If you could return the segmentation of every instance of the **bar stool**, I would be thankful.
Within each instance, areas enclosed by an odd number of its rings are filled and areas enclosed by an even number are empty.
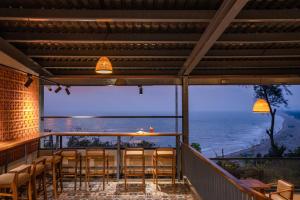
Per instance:
[[[172,148],[158,148],[154,151],[152,160],[153,164],[153,172],[152,170],[153,176],[153,180],[156,185],[156,188],[158,188],[158,178],[161,177],[171,177],[173,186],[175,185],[176,169],[176,159],[175,150]]]
[[[49,156],[41,156],[37,159],[46,159],[46,174],[48,174],[50,175],[52,179],[53,193],[54,198],[57,199],[58,197],[58,182],[60,182],[60,189],[62,193],[63,187],[61,171],[62,173],[62,160],[61,151],[56,151],[58,152],[54,152],[53,155]]]
[[[108,174],[109,176],[107,169],[108,171],[108,158],[105,153],[105,149],[100,148],[96,148],[94,149],[86,149],[85,170],[85,180],[86,188],[88,188],[90,183],[90,177],[96,177],[98,176],[103,177],[103,191],[105,188],[105,178],[108,182]],[[101,167],[101,168],[99,171],[98,169]]]
[[[18,192],[19,188],[25,185],[27,186],[27,195],[29,200],[33,199],[32,198],[31,181],[30,173],[31,167],[30,165],[22,165],[19,167],[14,169],[7,173],[0,175],[0,189],[4,189],[5,191],[6,192],[0,192],[0,196],[5,197],[12,197],[13,200],[17,200],[18,198]],[[10,190],[11,191],[6,191],[8,190]]]
[[[67,177],[74,177],[74,189],[76,192],[77,184],[78,168],[78,164],[80,161],[80,155],[77,150],[64,150],[61,152],[62,160],[62,170],[61,175],[62,173],[62,178]],[[72,165],[73,163],[74,165],[73,167]],[[71,162],[71,166],[70,165]]]
[[[33,162],[31,170],[32,183],[33,193],[33,199],[37,199],[37,194],[36,181],[38,181],[38,183],[39,187],[42,183],[42,188],[44,195],[44,199],[47,200],[47,195],[46,178],[46,158],[41,158],[43,159],[38,159]]]
[[[127,178],[130,177],[141,177],[142,179],[142,184],[145,191],[145,160],[144,149],[142,148],[127,148],[125,149],[124,162],[124,170],[125,186],[125,190],[127,190]],[[133,165],[130,164],[130,161],[133,161]]]

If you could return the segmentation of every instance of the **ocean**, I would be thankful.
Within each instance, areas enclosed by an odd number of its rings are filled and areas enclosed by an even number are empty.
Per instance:
[[[190,143],[199,143],[203,152],[206,156],[213,157],[217,155],[226,154],[232,153],[259,143],[261,140],[266,139],[266,130],[269,126],[270,122],[270,117],[266,114],[260,114],[249,112],[190,112],[190,124]],[[113,118],[69,118],[65,119],[61,118],[46,118],[44,122],[44,129],[53,132],[136,132],[140,130],[148,131],[150,126],[154,128],[155,132],[176,132],[176,119],[160,118],[139,118],[141,119],[123,118],[119,119]],[[175,146],[175,139],[171,137],[144,137],[128,138],[122,138],[122,142],[137,143],[145,140],[155,144],[157,146]],[[276,132],[281,129],[284,119],[279,115],[277,115],[276,122]],[[115,137],[103,137],[99,139],[104,142],[107,141],[113,143],[117,142]],[[178,131],[181,132],[181,118],[178,121]],[[67,139],[64,139],[64,145],[67,145]]]

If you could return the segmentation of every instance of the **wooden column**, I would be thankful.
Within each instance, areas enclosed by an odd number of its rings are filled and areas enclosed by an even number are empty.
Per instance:
[[[187,76],[183,76],[182,81],[182,117],[183,115],[182,124],[182,131],[183,133],[182,140],[184,144],[189,144],[189,108],[188,104],[189,100],[188,89],[188,82],[189,80]]]

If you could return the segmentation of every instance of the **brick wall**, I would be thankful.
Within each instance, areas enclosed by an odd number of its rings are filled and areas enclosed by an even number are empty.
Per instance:
[[[39,82],[35,77],[33,82],[29,88],[26,88],[24,85],[27,79],[27,75],[0,66],[0,142],[3,141],[24,139],[28,139],[38,135],[39,133]]]

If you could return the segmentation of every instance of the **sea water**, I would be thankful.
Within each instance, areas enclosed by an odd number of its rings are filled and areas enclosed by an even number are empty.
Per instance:
[[[270,116],[266,114],[260,114],[249,112],[227,112],[191,112],[189,117],[190,143],[199,143],[204,154],[211,157],[217,155],[232,153],[249,147],[256,144],[260,143],[260,141],[267,138],[266,131],[270,124]],[[140,130],[148,131],[150,126],[155,128],[155,132],[166,132],[173,133],[177,131],[181,133],[181,120],[166,118],[86,118],[45,118],[44,125],[44,129],[53,132],[114,132],[118,133],[123,132],[136,132]],[[175,137],[125,137],[121,139],[124,142],[137,143],[143,140],[146,140],[158,146],[175,146]],[[281,129],[284,119],[279,115],[276,116],[276,133]],[[101,141],[109,141],[112,143],[116,142],[116,137],[101,137]],[[64,145],[68,144],[66,140],[64,140]]]

